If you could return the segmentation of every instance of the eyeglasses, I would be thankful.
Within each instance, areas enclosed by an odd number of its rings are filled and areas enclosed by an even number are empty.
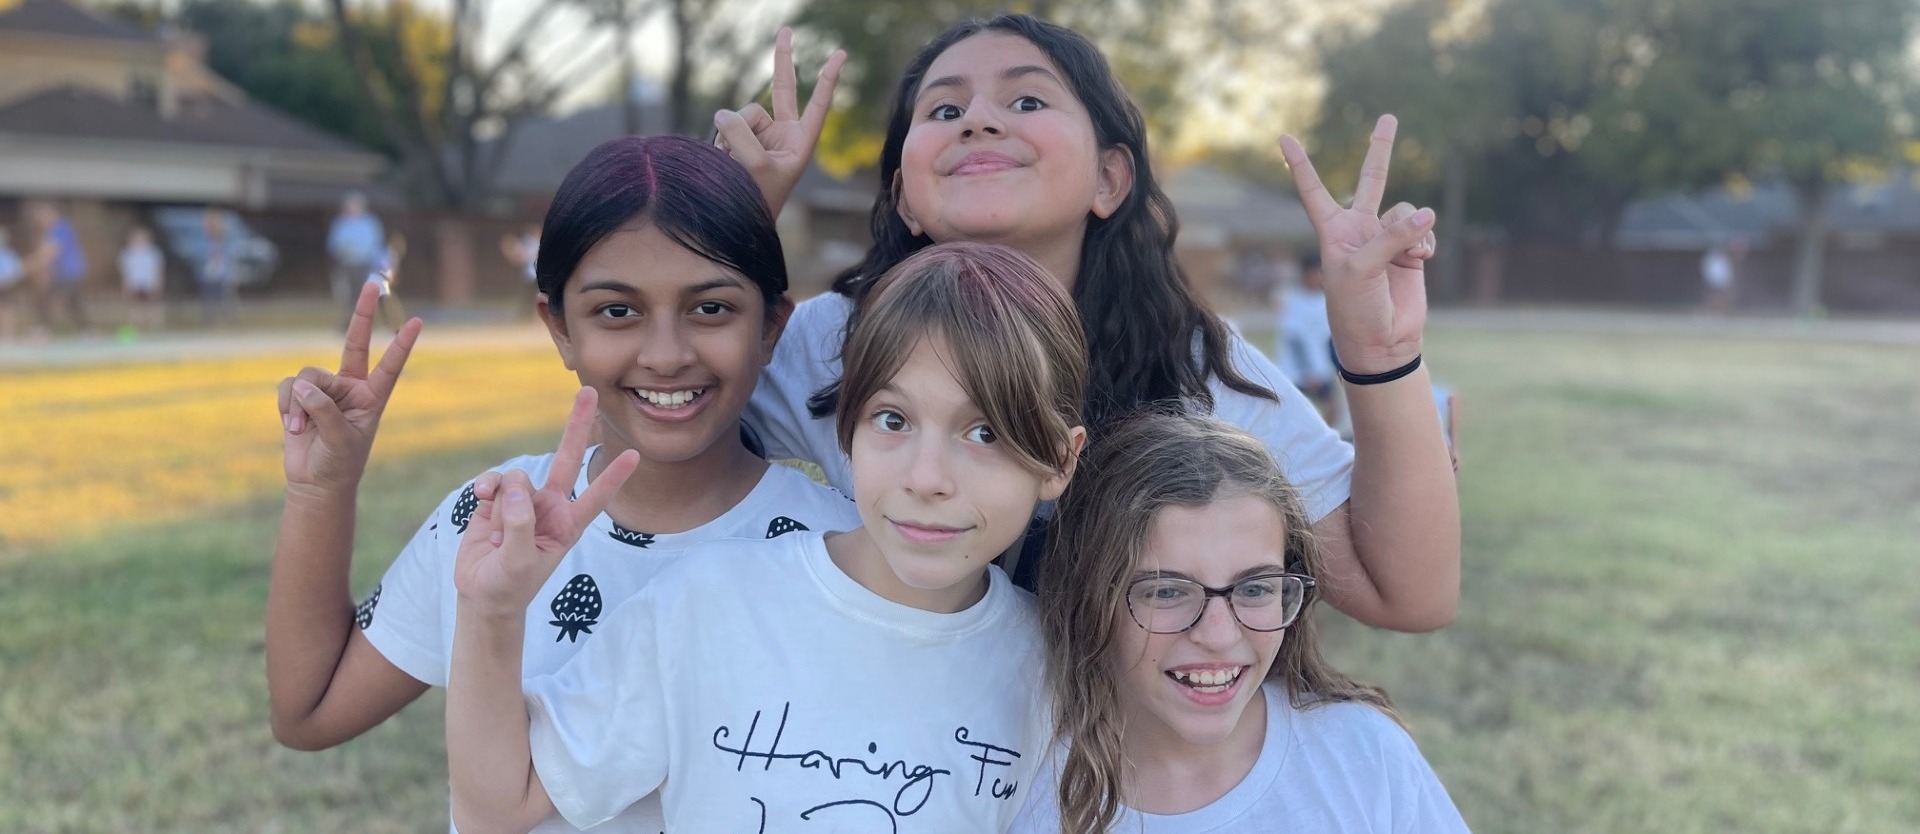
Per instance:
[[[1317,585],[1311,577],[1295,574],[1275,573],[1248,577],[1226,588],[1212,588],[1186,578],[1151,576],[1138,579],[1128,588],[1127,601],[1129,612],[1135,622],[1150,633],[1169,634],[1184,632],[1199,624],[1212,597],[1224,597],[1233,616],[1241,626],[1257,632],[1278,631],[1291,625],[1304,607],[1306,593]]]

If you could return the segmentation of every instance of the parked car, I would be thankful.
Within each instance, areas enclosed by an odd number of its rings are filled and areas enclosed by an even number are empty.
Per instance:
[[[279,254],[277,246],[251,229],[237,213],[228,209],[197,206],[160,206],[148,210],[149,220],[168,258],[171,272],[191,286],[193,282],[192,264],[205,247],[205,216],[210,210],[218,214],[227,233],[239,241],[238,275],[237,286],[256,287],[268,284],[278,266]]]

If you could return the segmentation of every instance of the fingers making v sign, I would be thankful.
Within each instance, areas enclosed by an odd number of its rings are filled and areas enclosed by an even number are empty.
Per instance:
[[[633,472],[640,458],[637,451],[627,450],[611,461],[577,498],[569,496],[585,457],[597,404],[597,393],[590,387],[579,391],[545,483],[535,489],[525,471],[516,469],[481,476],[492,488],[474,491],[481,498],[457,551],[454,580],[462,605],[474,605],[484,617],[521,618],[546,579]]]
[[[1279,141],[1307,214],[1319,238],[1329,321],[1342,367],[1357,374],[1377,374],[1400,367],[1419,355],[1427,307],[1423,264],[1435,254],[1434,211],[1401,203],[1381,215],[1397,121],[1389,114],[1377,120],[1350,207],[1342,207],[1322,183],[1303,147],[1295,137],[1285,136]]]
[[[821,135],[846,54],[838,49],[828,56],[803,112],[798,105],[798,81],[793,59],[791,28],[783,27],[776,36],[771,94],[773,113],[753,102],[739,111],[723,110],[716,113],[714,122],[718,135],[716,142],[749,170],[776,218],[811,160]]]
[[[370,344],[379,287],[371,282],[364,285],[348,325],[339,371],[332,373],[309,366],[278,385],[278,405],[284,427],[283,458],[289,489],[353,489],[363,474],[380,418],[423,326],[419,318],[410,319],[398,330],[379,363],[369,372]]]

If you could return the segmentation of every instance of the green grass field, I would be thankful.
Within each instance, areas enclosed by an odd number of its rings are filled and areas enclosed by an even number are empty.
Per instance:
[[[1387,686],[1472,827],[1481,832],[1909,832],[1920,818],[1920,372],[1913,347],[1726,339],[1437,330],[1429,339],[1429,360],[1464,397],[1462,497],[1466,532],[1465,590],[1458,622],[1436,635],[1387,635],[1338,621],[1328,634],[1335,660],[1361,678]],[[446,823],[440,699],[432,694],[374,733],[336,750],[312,755],[277,749],[267,730],[260,623],[278,498],[267,494],[178,519],[81,533],[0,556],[0,832],[430,831]],[[511,454],[546,448],[555,433],[513,434],[381,464],[365,484],[356,586],[369,588],[422,516],[460,479]],[[488,408],[490,389],[477,387],[472,408]]]

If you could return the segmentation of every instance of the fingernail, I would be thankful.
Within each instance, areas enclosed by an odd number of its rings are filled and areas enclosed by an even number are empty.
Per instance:
[[[297,433],[295,422],[295,416],[291,413],[283,415],[283,426],[285,431],[290,434]]]
[[[508,502],[517,503],[521,503],[528,500],[528,494],[522,489],[515,487],[507,490],[505,498]]]
[[[1423,208],[1415,212],[1412,218],[1416,226],[1425,226],[1431,223],[1434,218],[1434,212],[1430,209]]]
[[[317,393],[317,388],[309,382],[303,379],[299,379],[294,382],[294,392],[297,397],[305,398]]]

